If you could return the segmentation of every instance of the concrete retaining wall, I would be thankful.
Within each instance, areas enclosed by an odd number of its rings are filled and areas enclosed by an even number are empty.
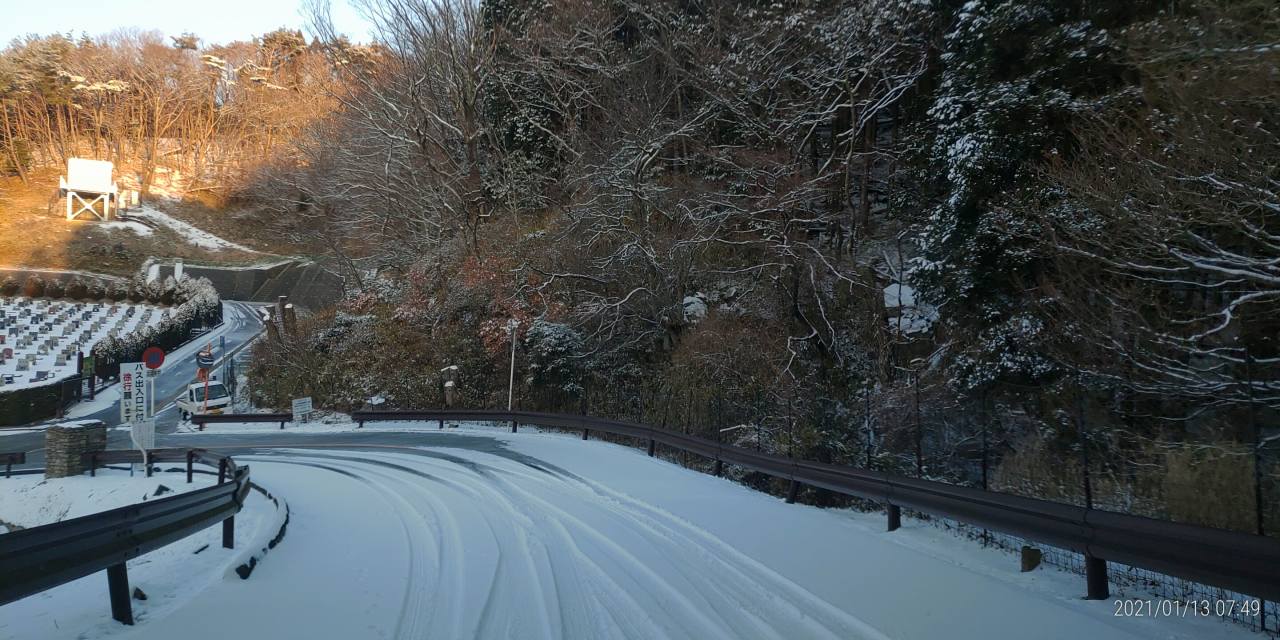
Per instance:
[[[344,284],[342,279],[315,263],[291,261],[265,267],[229,268],[184,264],[184,273],[191,277],[207,277],[224,300],[252,302],[275,302],[280,295],[288,295],[291,303],[310,311],[315,311],[331,306],[339,301],[343,293]],[[159,268],[159,277],[164,278],[173,274],[174,268],[172,264],[161,264]]]

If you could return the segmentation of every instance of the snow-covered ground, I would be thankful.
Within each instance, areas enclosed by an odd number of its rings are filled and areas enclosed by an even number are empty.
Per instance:
[[[150,305],[122,303],[91,303],[18,297],[0,299],[0,333],[3,337],[0,353],[0,391],[44,384],[75,374],[76,352],[89,352],[96,343],[111,334],[126,335],[141,326],[158,324],[165,313],[164,309]]]
[[[139,222],[130,220],[116,220],[108,222],[102,223],[99,226],[115,230],[125,230],[130,231],[137,235],[145,237],[153,235],[153,229]]]
[[[0,485],[0,521],[25,528],[47,524],[141,502],[154,498],[159,486],[163,485],[173,492],[179,493],[212,484],[214,480],[208,475],[197,475],[189,486],[185,481],[185,476],[162,474],[147,479],[139,466],[137,474],[132,476],[126,471],[111,469],[99,470],[96,477],[85,475],[47,480],[41,475],[14,476]]]
[[[225,249],[233,249],[251,253],[259,253],[251,248],[224,239],[171,216],[149,205],[142,205],[138,210],[130,211],[127,216],[145,218],[175,232],[189,243],[202,248],[217,251]]]
[[[220,524],[128,562],[130,588],[138,587],[147,595],[147,601],[133,600],[133,611],[139,629],[145,629],[149,622],[164,617],[206,589],[223,582],[238,584],[243,583],[233,570],[262,549],[281,527],[285,511],[253,490],[236,519],[237,550],[222,549]],[[26,527],[72,518],[156,498],[155,494],[161,484],[179,493],[212,484],[212,476],[197,474],[192,485],[185,484],[185,473],[159,473],[148,479],[140,470],[131,478],[128,471],[99,469],[96,477],[81,476],[46,481],[42,476],[21,476],[0,480],[0,520]],[[98,638],[124,633],[130,629],[111,620],[104,573],[100,572],[0,607],[0,640],[79,638]]]
[[[417,447],[323,444],[300,433],[290,448],[236,457],[252,465],[254,477],[288,499],[293,509],[289,538],[246,583],[219,582],[171,614],[122,635],[140,638],[239,636],[354,638],[983,638],[1250,638],[1241,627],[1202,619],[1116,618],[1111,601],[1082,601],[1083,579],[1047,568],[1019,574],[1016,559],[909,520],[899,532],[885,533],[883,515],[787,504],[775,497],[652,458],[632,448],[553,434],[464,428],[438,433],[426,422]]]

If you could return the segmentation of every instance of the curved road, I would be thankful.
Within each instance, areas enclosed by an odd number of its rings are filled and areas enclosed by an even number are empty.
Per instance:
[[[936,638],[961,639],[1022,638],[1102,640],[1248,638],[1243,627],[1206,620],[1114,618],[1111,603],[1080,600],[1080,578],[1048,568],[1022,575],[1015,558],[911,521],[899,532],[884,533],[882,516],[792,505],[729,481],[681,468],[630,448],[565,436],[478,428],[438,431],[432,428],[402,432],[374,429],[352,433],[179,434],[167,436],[163,445],[205,447],[231,453],[251,466],[255,481],[288,501],[292,513],[286,536],[247,580],[223,579],[168,614],[111,635],[136,639],[242,637],[307,638],[709,638]]]

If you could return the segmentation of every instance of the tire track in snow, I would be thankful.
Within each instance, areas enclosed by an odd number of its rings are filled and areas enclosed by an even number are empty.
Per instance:
[[[578,476],[558,473],[498,454],[464,450],[352,450],[281,449],[262,460],[315,466],[340,473],[368,485],[395,507],[409,549],[407,581],[395,637],[560,638],[863,638],[880,640],[884,635],[697,527],[662,510]]]
[[[391,504],[396,504],[402,508],[395,510],[405,538],[409,556],[405,593],[401,607],[401,612],[395,628],[395,637],[405,640],[415,640],[426,637],[423,630],[424,610],[422,603],[426,601],[415,586],[432,574],[425,565],[424,555],[416,550],[414,532],[420,532],[428,527],[421,514],[398,494],[387,490],[386,486],[371,481],[347,469],[342,469],[320,462],[312,462],[281,456],[267,456],[258,458],[266,462],[306,466],[334,472],[362,483],[372,488]],[[410,512],[414,513],[421,526],[411,526],[405,515]],[[246,455],[245,460],[255,459]]]

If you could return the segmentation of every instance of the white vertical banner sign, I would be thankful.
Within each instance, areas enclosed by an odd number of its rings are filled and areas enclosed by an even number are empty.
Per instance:
[[[145,364],[141,362],[120,364],[121,404],[121,423],[130,425],[130,438],[135,447],[146,456],[148,450],[155,448],[154,423],[150,418],[151,410],[151,391],[153,387],[149,378]],[[147,475],[150,476],[150,464],[147,464]]]
[[[122,424],[130,424],[142,421],[148,416],[150,388],[147,383],[144,363],[140,362],[122,363],[120,367],[121,401],[120,399],[121,419]]]

